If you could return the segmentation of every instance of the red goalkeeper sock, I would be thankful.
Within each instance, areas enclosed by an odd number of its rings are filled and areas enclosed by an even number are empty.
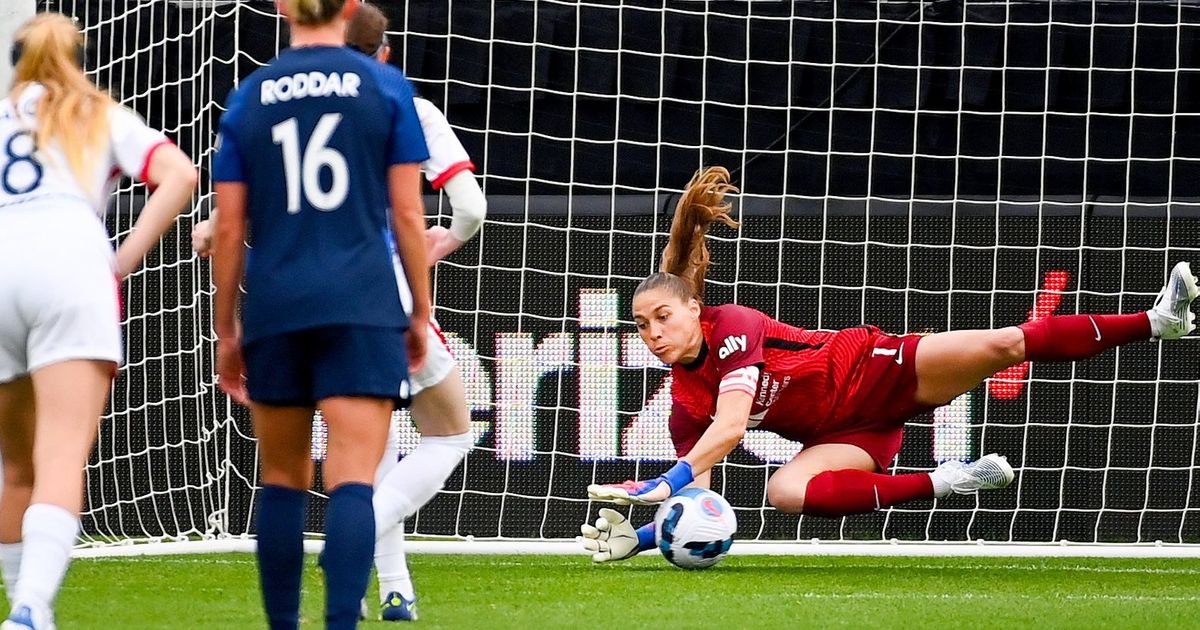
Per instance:
[[[808,481],[802,514],[830,517],[835,517],[868,512],[912,500],[934,498],[932,479],[928,473],[889,475],[853,469],[822,472]]]
[[[1133,341],[1146,340],[1152,336],[1148,314],[1142,313],[1111,315],[1075,315],[1053,316],[1028,322],[1019,326],[1025,334],[1025,354],[1027,359],[1033,361],[1073,361],[1091,357],[1113,347]]]

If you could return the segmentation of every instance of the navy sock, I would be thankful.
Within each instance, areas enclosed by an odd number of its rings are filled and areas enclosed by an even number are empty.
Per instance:
[[[268,623],[271,630],[293,630],[298,627],[301,586],[304,559],[303,542],[304,516],[307,504],[307,491],[267,485],[260,491],[257,521],[257,554],[261,587]]]
[[[331,630],[351,629],[357,626],[360,601],[367,589],[374,551],[375,528],[371,486],[359,483],[345,483],[330,492],[325,525],[326,541],[321,563],[326,579],[326,627]]]

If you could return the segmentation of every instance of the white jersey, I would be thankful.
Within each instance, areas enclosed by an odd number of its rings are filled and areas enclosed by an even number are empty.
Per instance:
[[[142,179],[154,149],[168,142],[162,133],[148,128],[136,114],[114,104],[109,111],[110,133],[96,155],[93,174],[86,183],[77,181],[61,150],[53,146],[34,151],[32,131],[35,127],[36,104],[44,89],[36,85],[24,91],[16,105],[8,98],[0,104],[0,384],[25,375],[45,365],[67,360],[88,359],[119,363],[122,358],[119,297],[119,285],[114,272],[114,255],[102,219],[110,194],[121,172]]]
[[[154,149],[169,142],[161,132],[147,127],[138,115],[114,103],[108,113],[110,132],[92,165],[92,172],[87,182],[78,181],[61,149],[54,145],[34,151],[33,131],[36,127],[36,108],[45,88],[36,84],[22,91],[18,104],[7,98],[0,102],[0,212],[16,204],[37,204],[57,208],[82,205],[102,219],[110,196],[121,173],[142,181]]]
[[[430,156],[421,166],[422,171],[435,190],[440,189],[444,183],[455,175],[465,170],[475,172],[475,167],[444,115],[432,102],[420,97],[413,98]]]

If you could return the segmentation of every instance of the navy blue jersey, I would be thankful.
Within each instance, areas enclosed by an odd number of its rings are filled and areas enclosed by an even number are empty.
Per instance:
[[[390,165],[423,162],[429,155],[414,105],[412,87],[402,72],[347,48],[318,46],[287,49],[268,65],[252,73],[230,96],[220,123],[219,147],[213,162],[213,181],[246,183],[249,232],[245,276],[246,294],[242,310],[243,340],[328,325],[406,326],[412,298],[396,250],[390,220],[387,173]]]

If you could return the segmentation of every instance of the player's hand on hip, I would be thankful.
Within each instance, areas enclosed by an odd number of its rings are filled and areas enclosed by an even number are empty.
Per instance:
[[[243,405],[249,405],[249,400],[244,376],[245,370],[241,347],[240,335],[230,337],[219,338],[217,353],[217,369],[220,388],[236,402]]]
[[[622,560],[632,557],[641,551],[636,530],[623,514],[608,508],[601,508],[594,524],[581,524],[581,536],[578,540],[585,550],[591,553],[593,562],[604,562]]]
[[[668,498],[694,481],[693,471],[689,463],[682,460],[662,475],[654,479],[639,481],[630,480],[619,484],[592,484],[588,486],[589,497],[594,500],[609,501],[622,505],[650,505],[660,503]]]
[[[211,220],[204,220],[199,222],[194,226],[191,234],[192,242],[192,249],[202,258],[210,256],[212,252],[212,244],[213,226]]]

